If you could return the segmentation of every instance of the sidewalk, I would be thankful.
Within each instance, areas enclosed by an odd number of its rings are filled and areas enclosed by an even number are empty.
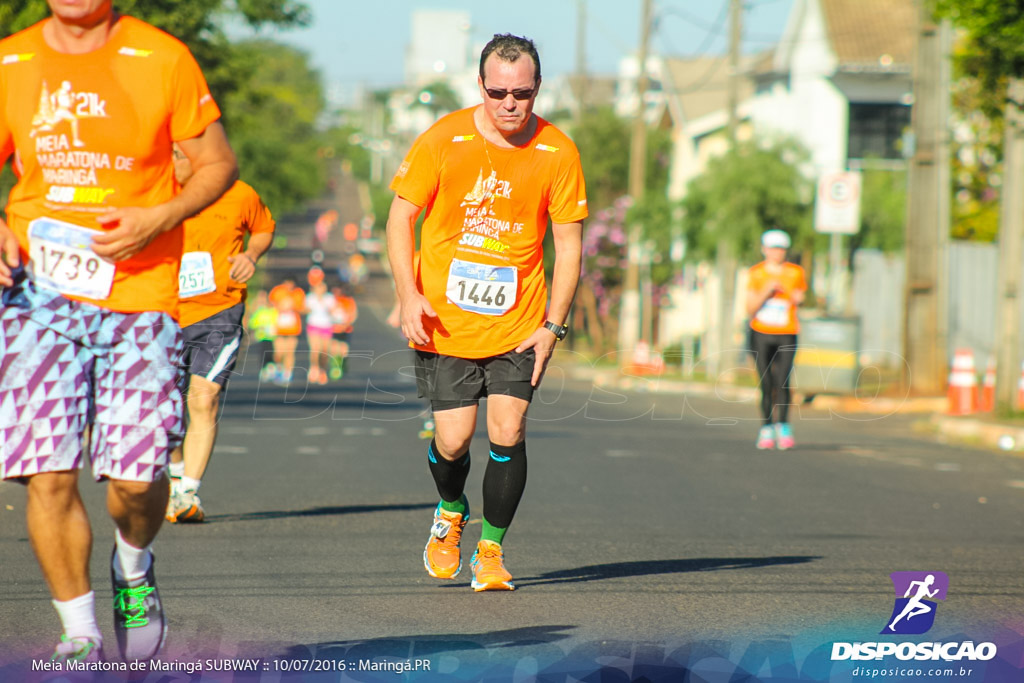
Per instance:
[[[819,395],[810,402],[811,409],[842,414],[911,415],[920,417],[917,424],[943,441],[1024,454],[1024,425],[998,421],[989,414],[962,416],[947,416],[948,401],[946,397],[908,397]],[[760,396],[758,388],[721,381],[714,383],[655,376],[640,376],[627,373],[616,367],[594,367],[571,351],[562,350],[555,355],[551,363],[560,365],[569,378],[599,387],[644,393],[688,394],[733,402],[757,402]],[[391,289],[385,289],[375,298],[371,285],[370,307],[383,319],[391,308]],[[373,279],[374,285],[383,287],[384,278]],[[804,398],[797,392],[797,402]]]
[[[1024,424],[1000,421],[990,414],[963,416],[947,416],[948,401],[946,397],[868,397],[829,395],[815,395],[810,403],[811,409],[834,412],[839,414],[912,415],[921,416],[918,425],[945,442],[982,447],[1024,455]],[[712,383],[651,376],[634,376],[614,367],[598,368],[581,365],[570,365],[567,374],[573,379],[591,382],[595,386],[647,393],[687,394],[715,398],[732,402],[757,401],[760,395],[758,389],[724,382]],[[796,402],[804,400],[797,393]]]

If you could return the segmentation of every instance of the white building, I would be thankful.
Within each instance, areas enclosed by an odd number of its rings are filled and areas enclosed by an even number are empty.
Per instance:
[[[472,65],[470,32],[471,24],[470,12],[450,10],[416,10],[411,13],[411,39],[406,53],[405,74],[405,83],[413,87],[422,86],[451,75],[465,72]]]
[[[812,155],[808,175],[880,164],[902,164],[904,134],[909,125],[912,99],[912,64],[916,18],[915,0],[794,0],[784,35],[774,53],[744,59],[738,110],[739,139],[785,137],[796,138]],[[671,126],[674,146],[668,193],[671,199],[683,198],[688,182],[705,171],[708,160],[727,151],[727,87],[729,71],[726,57],[683,60],[653,58],[647,63],[654,87],[645,96],[647,119],[652,124]],[[633,114],[635,107],[636,58],[622,62],[619,99],[620,113]],[[691,314],[679,302],[663,310],[662,344],[672,344],[682,333],[673,327],[673,319]],[[712,302],[705,310],[714,312],[718,306]]]
[[[911,70],[916,12],[913,0],[795,0],[781,42],[773,53],[742,58],[738,111],[740,138],[782,136],[796,138],[810,151],[812,162],[811,174],[861,167],[873,160],[902,160],[902,135],[909,125],[912,84]],[[684,196],[687,183],[703,171],[709,159],[726,151],[728,60],[725,56],[689,59],[649,56],[647,65],[650,87],[645,96],[645,116],[649,124],[671,128],[674,145],[668,195],[675,200]],[[630,118],[636,111],[637,58],[628,56],[620,64],[616,112]]]
[[[912,66],[916,17],[914,0],[795,0],[781,41],[769,65],[752,74],[757,90],[748,110],[754,127],[759,135],[779,133],[797,138],[809,149],[817,173],[860,167],[868,159],[897,160],[902,158],[901,139],[909,124],[912,99]]]

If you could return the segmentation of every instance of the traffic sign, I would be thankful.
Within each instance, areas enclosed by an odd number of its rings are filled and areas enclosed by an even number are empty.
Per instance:
[[[826,173],[819,178],[815,206],[815,230],[822,233],[855,234],[859,231],[860,225],[861,173],[856,171]]]

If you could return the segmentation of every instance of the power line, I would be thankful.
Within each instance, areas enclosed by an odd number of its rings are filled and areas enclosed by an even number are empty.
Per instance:
[[[718,15],[712,24],[694,23],[691,15],[673,8],[662,12],[662,16],[671,16],[675,15],[683,17],[692,24],[707,31],[701,43],[694,52],[690,54],[690,58],[702,56],[709,50],[715,39],[722,36],[726,20],[729,15],[729,0],[724,0]],[[655,26],[659,39],[666,43],[672,52],[676,54],[680,53],[667,37],[666,33],[660,30],[660,16],[655,22]]]

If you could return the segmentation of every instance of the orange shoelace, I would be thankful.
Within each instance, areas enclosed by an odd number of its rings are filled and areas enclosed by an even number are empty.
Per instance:
[[[485,545],[482,549],[478,549],[477,554],[477,561],[480,569],[479,573],[487,575],[496,574],[503,576],[508,574],[503,565],[503,557],[500,547],[489,545]]]
[[[450,527],[445,537],[438,540],[446,551],[456,552],[459,545],[463,528],[462,519],[456,520],[449,518],[444,518],[450,522]]]

